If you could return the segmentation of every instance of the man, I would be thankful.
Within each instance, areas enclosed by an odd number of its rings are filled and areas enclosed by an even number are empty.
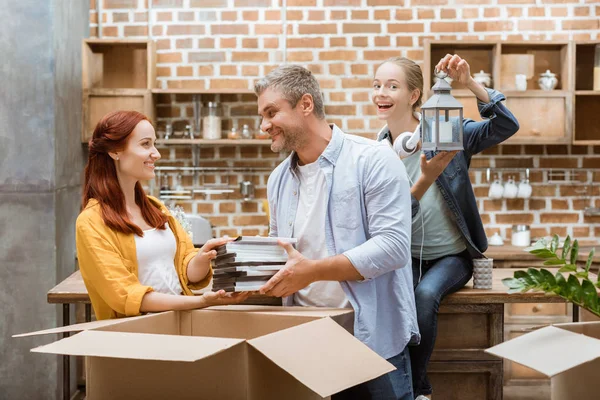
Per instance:
[[[261,293],[284,298],[284,305],[335,307],[351,307],[355,310],[354,335],[373,350],[396,366],[398,370],[340,393],[336,398],[413,399],[407,344],[418,342],[419,338],[412,284],[410,243],[411,221],[411,204],[409,183],[404,165],[388,145],[363,138],[344,134],[337,126],[328,124],[325,119],[323,101],[319,84],[311,72],[301,66],[285,65],[272,71],[255,85],[262,128],[272,139],[271,149],[276,152],[290,151],[291,155],[276,168],[269,178],[267,191],[270,209],[270,236],[298,238],[297,249],[288,244],[282,244],[289,256],[286,266],[261,288]]]

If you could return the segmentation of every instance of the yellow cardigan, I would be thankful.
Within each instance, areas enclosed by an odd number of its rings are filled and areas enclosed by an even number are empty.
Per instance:
[[[138,279],[138,267],[134,234],[126,234],[112,230],[103,222],[99,202],[92,198],[77,218],[76,227],[76,244],[80,270],[98,320],[139,315],[143,296],[154,289],[149,286],[143,286]],[[212,267],[202,282],[190,283],[187,277],[187,266],[191,259],[198,253],[199,249],[195,249],[191,240],[179,223],[158,199],[148,196],[151,202],[158,207],[168,218],[168,223],[176,239],[177,247],[174,263],[185,295],[193,295],[191,290],[207,287],[212,277]]]

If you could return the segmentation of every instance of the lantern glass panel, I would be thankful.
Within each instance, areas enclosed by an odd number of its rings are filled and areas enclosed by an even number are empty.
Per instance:
[[[423,111],[424,130],[423,135],[423,150],[445,151],[458,150],[463,150],[462,113],[462,109],[427,109]]]

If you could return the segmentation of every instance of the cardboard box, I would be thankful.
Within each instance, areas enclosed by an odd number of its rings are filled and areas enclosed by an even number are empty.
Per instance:
[[[353,320],[353,310],[291,307],[241,306],[217,307],[191,311],[167,312],[123,319],[98,321],[15,336],[24,336],[81,331],[73,336],[31,350],[35,352],[65,355],[86,356],[87,396],[88,400],[145,398],[152,399],[172,398],[183,399],[321,399],[363,382],[376,378],[395,369],[391,364],[371,350],[341,326]]]
[[[597,375],[600,370],[600,322],[590,322],[588,323],[575,323],[559,324],[539,329],[485,350],[489,353],[519,363],[535,370],[551,378],[551,400],[563,400],[596,399],[600,398],[600,380]]]

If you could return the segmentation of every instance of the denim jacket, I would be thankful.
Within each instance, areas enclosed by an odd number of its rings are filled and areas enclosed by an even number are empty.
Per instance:
[[[347,135],[334,125],[330,142],[318,159],[318,163],[325,176],[327,187],[327,201],[325,230],[326,246],[330,256],[344,254],[363,277],[364,281],[341,281],[341,285],[354,310],[354,335],[386,360],[401,353],[409,342],[417,342],[419,338],[412,279],[410,243],[411,225],[410,206],[410,187],[405,167],[394,152],[386,144],[352,135]],[[271,173],[268,182],[267,193],[270,210],[270,236],[292,237],[295,218],[298,206],[299,181],[296,169],[298,157],[293,153]],[[292,305],[292,296],[284,298],[284,306]]]
[[[477,99],[479,112],[484,120],[479,122],[469,119],[463,119],[463,144],[464,150],[459,152],[452,160],[443,172],[437,179],[436,183],[452,214],[464,240],[468,251],[472,258],[483,258],[488,246],[487,239],[478,209],[475,196],[468,172],[472,156],[505,141],[518,131],[519,125],[515,117],[501,102],[505,100],[505,96],[497,90],[487,89],[491,101],[487,104]],[[413,195],[411,199],[412,213],[413,218],[419,211],[419,202]],[[381,141],[387,139],[391,142],[390,130],[383,130],[376,140]],[[430,151],[423,151],[429,161],[437,152]],[[458,119],[451,120],[456,127]]]

